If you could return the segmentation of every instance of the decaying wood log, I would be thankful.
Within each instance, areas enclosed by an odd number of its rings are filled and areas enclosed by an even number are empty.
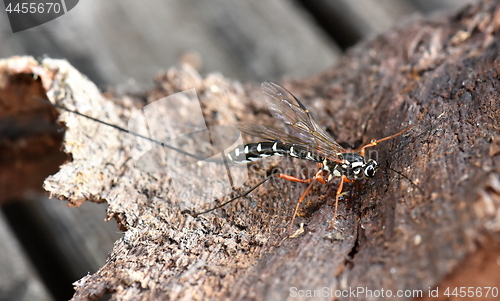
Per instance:
[[[1,156],[0,163],[0,203],[24,196],[28,190],[43,193],[42,186],[45,177],[58,171],[56,167],[65,161],[66,155],[59,150],[62,140],[62,135],[55,123],[58,114],[53,107],[33,100],[33,95],[43,96],[45,92],[40,82],[33,81],[33,77],[30,73],[33,68],[43,70],[34,66],[38,63],[33,60],[25,59],[21,62],[16,58],[0,63],[0,150]]]
[[[494,262],[499,255],[500,209],[500,126],[500,68],[498,56],[500,49],[500,3],[486,1],[455,14],[414,21],[353,48],[338,66],[311,79],[284,83],[310,110],[321,123],[344,145],[356,146],[371,139],[390,135],[413,123],[412,129],[404,135],[374,147],[371,156],[377,156],[381,166],[373,180],[349,185],[340,207],[335,229],[328,229],[333,215],[334,188],[330,185],[315,185],[294,224],[305,224],[305,233],[283,241],[297,199],[305,186],[276,180],[265,184],[246,198],[217,211],[197,218],[181,213],[180,209],[210,202],[197,194],[202,179],[185,177],[181,171],[158,175],[136,169],[127,135],[109,127],[61,110],[59,120],[65,124],[64,150],[71,155],[72,161],[62,166],[60,171],[46,180],[45,188],[52,195],[78,205],[85,201],[108,202],[108,219],[114,218],[126,233],[116,244],[105,265],[97,272],[75,283],[75,300],[95,300],[108,293],[116,300],[184,299],[266,299],[277,300],[289,298],[299,290],[303,293],[329,288],[335,291],[363,288],[374,290],[422,290],[424,296],[447,276],[443,285],[454,286],[453,271],[472,278],[482,272],[473,265]],[[200,76],[188,66],[176,67],[157,77],[157,87],[144,95],[107,95],[112,101],[103,97],[92,84],[65,61],[45,59],[39,66],[26,58],[17,58],[18,71],[4,67],[12,73],[32,73],[39,76],[50,100],[93,117],[124,127],[135,106],[195,87],[208,126],[233,125],[240,121],[278,126],[281,122],[270,117],[257,84],[242,85],[218,75]],[[284,160],[253,165],[247,187],[254,184],[276,167],[298,173],[312,166],[308,163]],[[485,280],[476,286],[499,286],[499,266],[489,265]],[[166,111],[163,120],[190,120],[192,111],[180,110],[174,114]],[[174,181],[184,181],[188,188],[180,198],[171,187]],[[339,299],[370,299],[364,294]],[[214,176],[222,171],[213,169]]]

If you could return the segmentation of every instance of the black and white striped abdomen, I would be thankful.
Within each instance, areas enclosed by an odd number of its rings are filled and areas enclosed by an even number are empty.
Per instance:
[[[236,164],[253,162],[273,155],[282,156],[287,156],[317,162],[323,162],[324,159],[320,156],[312,152],[305,150],[294,145],[278,142],[261,142],[259,143],[251,143],[239,146],[227,154],[226,156],[229,161]]]

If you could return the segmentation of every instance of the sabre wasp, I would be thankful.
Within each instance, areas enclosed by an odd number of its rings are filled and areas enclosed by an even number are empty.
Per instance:
[[[289,235],[300,205],[312,187],[315,181],[325,184],[335,178],[340,178],[340,183],[336,191],[335,209],[331,227],[332,229],[337,216],[339,197],[343,191],[344,183],[353,182],[359,179],[368,179],[374,177],[378,164],[373,158],[366,161],[364,157],[365,149],[374,146],[383,141],[399,136],[408,130],[411,126],[395,134],[381,139],[375,140],[352,151],[348,151],[333,139],[317,122],[302,103],[286,89],[274,82],[263,82],[262,90],[266,97],[269,109],[274,117],[282,119],[286,125],[289,133],[267,126],[255,124],[237,124],[238,129],[248,134],[267,140],[266,142],[252,143],[241,145],[225,155],[227,160],[233,163],[250,163],[271,156],[286,156],[303,160],[318,162],[318,170],[312,178],[304,179],[281,173],[272,174],[244,194],[225,202],[218,206],[195,214],[200,215],[217,209],[249,193],[269,178],[273,176],[299,183],[308,183],[309,185],[297,201],[288,233]]]
[[[283,120],[289,133],[275,128],[256,124],[237,124],[238,129],[243,132],[267,140],[264,142],[244,144],[239,146],[225,155],[229,162],[237,164],[244,164],[256,161],[271,156],[286,156],[303,160],[312,161],[318,163],[318,170],[312,178],[302,179],[290,175],[279,173],[274,173],[268,176],[244,193],[207,210],[200,212],[185,210],[194,217],[213,211],[247,195],[273,176],[299,183],[305,183],[310,184],[297,201],[288,232],[288,237],[293,226],[299,207],[312,187],[315,181],[325,184],[329,182],[334,178],[340,178],[340,183],[336,191],[334,216],[330,228],[333,228],[337,215],[339,198],[341,194],[345,183],[353,182],[359,179],[373,178],[379,165],[373,158],[366,161],[364,157],[365,149],[376,145],[381,142],[398,136],[406,132],[411,126],[393,135],[377,140],[373,140],[369,143],[351,151],[344,148],[327,133],[311,115],[304,105],[286,89],[274,82],[264,82],[261,89],[265,95],[268,106],[273,116]],[[86,115],[49,102],[40,98],[39,100],[62,109],[107,125],[117,129],[148,140],[197,159],[197,156],[136,133],[130,132],[123,128],[91,117]]]

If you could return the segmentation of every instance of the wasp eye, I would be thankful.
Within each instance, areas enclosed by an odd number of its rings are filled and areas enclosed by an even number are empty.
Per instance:
[[[374,170],[373,166],[369,165],[365,170],[365,176],[369,178],[372,178],[373,177],[375,173],[375,168]]]

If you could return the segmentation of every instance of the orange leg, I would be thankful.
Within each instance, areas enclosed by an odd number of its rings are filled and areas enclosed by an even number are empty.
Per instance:
[[[315,180],[315,178],[307,179],[300,179],[293,176],[292,176],[285,174],[280,174],[282,173],[276,175],[279,177],[290,181],[301,183],[310,183]]]
[[[326,184],[327,183],[323,178],[323,173],[325,173],[325,171],[320,171],[322,167],[322,163],[318,163],[318,167],[320,170],[319,169],[315,176],[315,177],[318,181],[319,182],[322,184]]]
[[[315,180],[317,180],[321,183],[326,183],[322,176],[324,171],[320,169],[313,178],[307,179],[300,179],[289,175],[283,174],[277,174],[278,177],[288,180],[300,183],[310,183],[310,184],[301,196],[297,202],[288,231],[287,237],[290,237],[291,231],[293,227],[294,221],[298,211],[298,209],[300,205],[312,187],[313,184]],[[321,167],[321,165],[318,166]]]
[[[391,139],[404,133],[410,129],[413,125],[410,125],[405,129],[400,132],[395,134],[381,139],[375,140],[376,139],[371,140],[371,142],[354,150],[353,152],[357,152],[359,151],[361,156],[364,156],[364,152],[365,148],[371,147],[374,146],[383,141]]]
[[[341,178],[341,181],[337,190],[336,193],[335,207],[333,221],[332,219],[331,225],[328,230],[335,228],[335,223],[334,225],[337,216],[338,204],[338,200],[343,188],[343,183],[347,182],[350,183],[355,181],[353,180],[349,180],[344,174]]]
[[[287,238],[289,238],[293,227],[294,221],[298,211],[298,209],[303,200],[309,191],[312,187],[314,183],[314,182],[311,181],[310,185],[307,188],[297,202],[296,207],[293,214],[292,218],[287,235]],[[312,178],[311,180],[313,180]]]

